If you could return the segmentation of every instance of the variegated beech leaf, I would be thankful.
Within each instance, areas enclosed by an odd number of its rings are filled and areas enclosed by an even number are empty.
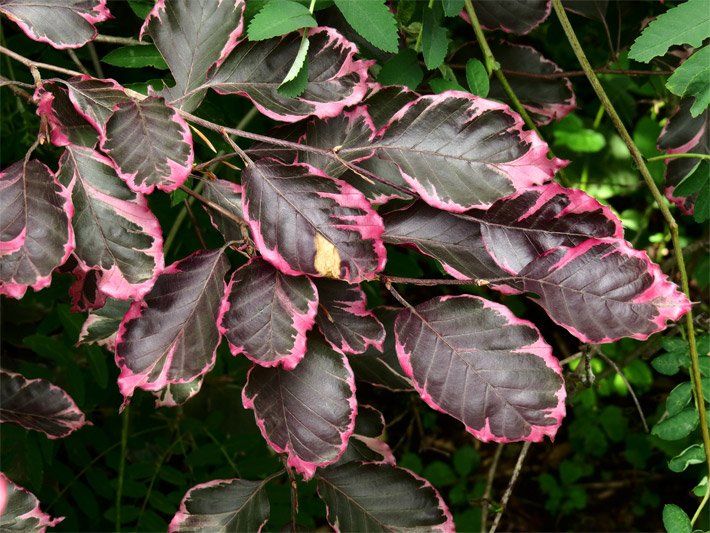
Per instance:
[[[599,239],[591,238],[572,248],[560,247],[552,250],[528,264],[519,274],[519,287],[538,296],[534,301],[543,307],[554,321],[585,342],[596,343],[607,343],[626,337],[644,340],[652,334],[665,328],[667,320],[676,321],[690,309],[690,302],[663,273],[658,265],[651,263],[646,253],[632,249],[629,244],[620,239]]]
[[[710,155],[710,110],[693,119],[689,111],[694,99],[686,98],[665,125],[658,139],[658,149],[668,154],[696,153]],[[675,158],[666,160],[665,178],[666,182],[665,194],[668,199],[679,207],[683,213],[693,215],[697,193],[687,196],[674,196],[674,190],[684,180],[697,171],[710,173],[710,163],[698,158]]]
[[[68,190],[57,181],[54,174],[43,164],[35,159],[15,163],[0,173],[0,270],[0,294],[20,299],[29,287],[36,292],[50,285],[53,270],[64,263],[74,248],[74,235],[70,222],[74,211]]]
[[[483,441],[509,442],[523,440],[538,442],[546,435],[553,439],[564,415],[566,393],[560,367],[549,346],[532,323],[516,317],[505,307],[474,295],[438,297],[401,311],[395,324],[398,356],[403,369],[411,378],[422,399],[433,408],[448,414],[464,423],[467,431]]]
[[[105,347],[112,352],[115,350],[115,341],[119,326],[130,306],[131,301],[120,300],[109,298],[101,308],[90,311],[81,329],[77,344],[97,344]]]
[[[436,531],[444,533],[453,533],[455,529],[452,515],[437,490],[426,480],[406,469],[386,464],[370,463],[357,461],[324,469],[317,474],[317,488],[319,497],[326,503],[328,523],[337,531],[356,531],[360,532],[379,531]]]
[[[346,107],[360,103],[367,89],[369,61],[355,60],[356,46],[332,28],[320,27],[307,30],[310,43],[307,56],[308,66],[308,82],[303,93],[296,98],[288,98],[279,94],[278,89],[296,57],[301,40],[300,33],[291,33],[282,37],[258,42],[242,41],[207,81],[207,85],[221,94],[237,94],[247,96],[262,113],[271,118],[286,122],[295,122],[313,114],[322,118],[336,116]]]
[[[222,303],[226,287],[224,280],[229,264],[222,250],[202,250],[170,265],[158,277],[151,291],[141,300],[134,302],[120,324],[116,340],[116,362],[121,371],[118,380],[118,386],[125,399],[124,407],[137,387],[157,394],[163,405],[174,405],[160,392],[170,386],[190,383],[201,378],[214,366],[216,351],[222,337],[218,327],[225,309]],[[193,395],[200,389],[192,384],[190,389]]]
[[[163,260],[161,228],[142,194],[131,191],[119,177],[109,159],[95,151],[84,147],[69,145],[60,159],[59,181],[70,190],[75,210],[73,225],[76,236],[76,247],[75,254],[83,271],[96,270],[95,274],[98,290],[111,297],[120,299],[139,298],[148,292],[164,265]]]
[[[201,531],[216,531],[253,532],[260,531],[268,520],[270,511],[269,500],[265,489],[267,480],[253,481],[235,478],[235,479],[214,480],[194,486],[186,493],[181,502],[179,510],[172,519],[168,528],[169,533]]]
[[[172,192],[185,182],[191,171],[194,154],[191,134],[187,125],[177,112],[160,97],[149,97],[141,101],[130,100],[117,104],[102,133],[101,148],[114,162],[117,173],[135,192],[151,193],[156,187],[165,192]]]
[[[52,144],[59,146],[65,146],[72,144],[94,148],[99,140],[97,132],[92,126],[75,108],[69,98],[67,90],[55,83],[45,82],[35,90],[34,100],[37,104],[37,115],[45,117],[50,128],[50,136]]]
[[[15,423],[27,429],[44,433],[50,439],[56,439],[65,437],[87,424],[85,416],[68,393],[62,389],[43,379],[28,379],[21,375],[0,369],[0,423]]]
[[[168,65],[175,80],[175,85],[164,90],[161,94],[177,107],[186,111],[191,111],[197,108],[203,99],[206,89],[197,90],[204,82],[211,67],[220,65],[234,48],[243,31],[243,13],[246,0],[191,0],[187,2],[180,0],[166,0],[157,2],[145,21],[141,31],[141,39],[147,34],[153,41]]]
[[[458,91],[448,91],[438,95],[421,97],[402,108],[383,129],[383,134],[373,142],[378,157],[395,163],[399,168],[405,181],[428,203],[436,208],[457,212],[476,207],[485,208],[496,200],[519,190],[548,181],[566,163],[558,158],[547,159],[548,147],[534,131],[524,131],[522,119],[505,105]],[[342,150],[341,155],[345,157],[348,150]]]
[[[371,310],[366,307],[367,301],[364,293],[359,285],[331,279],[316,279],[315,283],[318,291],[319,303],[319,311],[316,317],[316,321],[327,342],[334,348],[347,354],[362,354],[370,346],[381,353],[385,337],[384,327]]]
[[[243,220],[242,197],[242,189],[241,185],[225,180],[217,179],[215,180],[203,180],[204,187],[203,192],[203,196],[226,211]],[[231,218],[227,217],[224,213],[214,209],[207,205],[202,206],[208,214],[212,224],[222,235],[226,242],[235,241],[240,241],[244,239],[244,235],[241,225]]]
[[[490,30],[501,30],[508,33],[521,34],[526,34],[530,32],[547,18],[551,9],[551,0],[500,0],[493,2],[482,0],[473,0],[473,5],[477,16],[482,26]]]
[[[0,0],[0,11],[17,24],[28,37],[34,40],[47,43],[57,49],[77,48],[96,38],[97,30],[93,25],[106,20],[112,16],[106,6],[106,0],[33,0],[29,2],[25,0]]]
[[[43,533],[47,527],[53,527],[63,521],[64,517],[53,518],[40,509],[40,503],[36,496],[22,487],[16,484],[0,471],[0,530],[5,531],[32,532]]]
[[[242,174],[244,216],[249,224],[255,244],[263,257],[284,273],[291,275],[307,274],[343,279],[353,283],[372,278],[385,267],[386,255],[381,238],[384,229],[380,218],[360,192],[344,182],[334,179],[307,165],[285,165],[275,160],[262,159],[248,166]]]
[[[79,114],[83,116],[100,134],[104,134],[106,123],[113,113],[115,106],[130,99],[125,93],[123,88],[113,79],[97,79],[85,76],[71,78],[67,80],[50,80],[58,83],[62,83],[66,86],[70,100]]]
[[[255,363],[268,367],[280,364],[287,370],[294,369],[306,353],[306,334],[313,327],[318,305],[318,293],[312,281],[306,276],[293,277],[284,275],[269,263],[260,258],[253,258],[234,273],[228,287],[226,297],[227,310],[224,315],[221,328],[234,355],[243,354]]]
[[[75,279],[68,291],[72,301],[72,306],[71,310],[74,312],[84,312],[102,308],[105,304],[108,296],[98,288],[103,276],[100,268],[86,269],[81,265],[74,254],[72,254],[62,270],[71,262],[75,266],[70,270]]]
[[[403,86],[382,86],[378,84],[371,84],[371,90],[363,102],[367,107],[368,113],[374,125],[377,133],[390,121],[395,114],[407,104],[412,102],[421,96],[417,93]]]
[[[354,431],[349,440],[347,449],[338,461],[338,465],[353,461],[363,461],[382,462],[395,465],[395,459],[390,448],[384,439],[385,427],[385,421],[381,412],[368,405],[359,405]]]
[[[357,409],[354,376],[345,356],[335,351],[316,334],[309,334],[307,342],[306,356],[294,370],[288,371],[280,367],[268,368],[256,365],[249,371],[242,395],[243,403],[246,408],[254,409],[256,421],[269,445],[278,453],[286,453],[288,464],[302,474],[305,479],[310,479],[317,468],[336,462],[346,449],[349,438],[353,431]]]

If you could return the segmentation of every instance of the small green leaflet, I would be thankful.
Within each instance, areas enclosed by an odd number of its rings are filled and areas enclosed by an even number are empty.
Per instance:
[[[691,533],[693,529],[691,522],[687,514],[679,507],[673,504],[668,504],[664,506],[663,513],[663,523],[665,528],[668,533]]]
[[[278,89],[278,92],[284,96],[291,98],[295,98],[304,92],[308,82],[308,70],[307,55],[310,43],[309,39],[305,35],[301,42],[297,54],[291,67]]]
[[[444,13],[446,17],[453,17],[458,16],[460,12],[464,9],[465,0],[442,0],[442,4]]]
[[[102,58],[102,62],[114,66],[128,68],[134,68],[153,67],[157,69],[167,69],[168,67],[163,58],[155,46],[151,45],[144,45],[124,46],[113,50]]]
[[[578,153],[593,153],[601,151],[606,145],[606,139],[604,135],[592,129],[585,128],[582,120],[576,114],[571,114],[558,122],[557,127],[553,132],[556,144],[564,146]]]
[[[304,28],[316,27],[317,23],[307,7],[291,0],[270,0],[252,20],[248,28],[248,38],[252,41],[258,41],[280,36]]]
[[[702,444],[693,444],[674,457],[669,462],[669,469],[675,472],[683,472],[689,465],[705,463],[705,453]]]
[[[333,0],[346,20],[356,32],[374,46],[386,52],[397,52],[398,46],[398,40],[397,23],[394,15],[389,9],[383,0]]]
[[[424,74],[418,63],[416,52],[408,47],[400,50],[398,54],[384,64],[376,80],[384,85],[403,85],[413,90],[423,81]]]
[[[480,60],[474,58],[469,60],[466,64],[466,80],[472,94],[482,97],[487,97],[489,90],[489,79],[485,67]]]
[[[702,48],[693,53],[684,63],[677,68],[667,81],[666,86],[672,93],[682,97],[693,96],[695,100],[690,110],[691,116],[697,117],[706,110],[710,102],[710,45]]]
[[[710,11],[706,0],[690,0],[669,10],[652,21],[643,31],[633,44],[627,57],[642,62],[647,62],[655,57],[664,55],[672,45],[689,44],[694,47],[700,47],[704,39],[710,37]]]
[[[439,94],[446,91],[451,90],[465,91],[465,89],[455,81],[450,80],[443,78],[437,78],[429,81],[429,84],[432,90],[435,94]]]
[[[422,26],[422,48],[425,64],[428,69],[432,70],[438,67],[443,63],[447,53],[449,41],[446,29],[441,24],[441,4],[435,4],[431,9],[424,9]]]

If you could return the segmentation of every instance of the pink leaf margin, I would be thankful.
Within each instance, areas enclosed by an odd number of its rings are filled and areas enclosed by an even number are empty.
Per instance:
[[[26,493],[29,497],[35,501],[35,507],[17,518],[22,519],[36,519],[38,522],[36,526],[39,532],[43,533],[47,527],[54,527],[64,520],[65,517],[50,518],[52,517],[40,510],[40,503],[36,496],[24,488],[16,484],[2,472],[0,472],[0,518],[4,515],[7,509],[7,505],[10,491],[18,491]]]
[[[562,387],[556,392],[557,404],[554,408],[546,410],[547,417],[554,420],[554,424],[543,426],[532,425],[528,436],[521,439],[512,440],[493,434],[490,429],[488,417],[482,430],[465,426],[465,430],[484,442],[492,441],[502,443],[516,442],[521,440],[535,442],[541,442],[546,435],[553,440],[566,413],[565,401],[566,393],[562,371],[558,360],[553,356],[551,347],[544,340],[536,326],[531,322],[518,318],[506,306],[472,295],[465,294],[436,297],[442,302],[450,299],[467,298],[479,300],[485,309],[490,309],[505,319],[508,324],[519,325],[532,329],[537,334],[538,338],[533,344],[519,348],[515,353],[529,353],[541,358],[549,369],[553,370],[562,379]],[[451,414],[438,404],[424,388],[416,381],[410,359],[411,353],[406,352],[395,326],[395,347],[401,367],[410,380],[424,402],[435,410],[451,416]]]

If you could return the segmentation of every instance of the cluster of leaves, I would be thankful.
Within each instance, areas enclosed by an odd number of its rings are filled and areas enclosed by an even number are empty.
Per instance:
[[[425,479],[398,465],[383,438],[385,419],[376,408],[357,403],[355,378],[397,390],[415,390],[428,405],[461,421],[468,432],[484,442],[540,441],[556,434],[565,413],[566,389],[560,365],[537,327],[501,304],[474,294],[436,296],[413,307],[392,287],[401,272],[383,273],[389,256],[411,249],[436,261],[442,271],[466,285],[484,286],[504,295],[530,295],[552,320],[583,343],[613,343],[624,337],[644,340],[684,314],[691,305],[655,263],[625,240],[620,218],[585,192],[550,182],[567,162],[551,155],[546,143],[506,103],[511,97],[500,80],[488,79],[489,60],[465,45],[454,50],[445,19],[478,15],[484,28],[527,34],[549,16],[550,2],[529,2],[525,18],[500,4],[456,1],[401,4],[395,15],[381,2],[336,1],[327,26],[317,26],[315,9],[290,0],[199,2],[164,1],[147,11],[139,36],[153,43],[146,52],[116,51],[108,62],[168,68],[173,82],[153,84],[146,95],[114,80],[85,76],[36,80],[33,98],[41,123],[40,135],[62,150],[56,171],[33,157],[35,147],[1,173],[0,206],[9,216],[0,240],[0,294],[16,299],[49,286],[56,271],[72,274],[72,311],[89,313],[77,338],[81,345],[99,344],[114,352],[124,410],[138,388],[154,393],[157,406],[182,406],[199,392],[206,375],[216,366],[223,336],[231,352],[252,361],[240,394],[269,446],[306,480],[314,478],[331,526],[349,531],[389,526],[453,529],[453,518],[438,491]],[[598,137],[570,112],[577,104],[570,80],[562,75],[538,84],[533,77],[561,73],[557,65],[529,46],[501,40],[491,48],[525,109],[539,126],[567,117],[554,136],[557,143],[584,154],[598,151]],[[268,484],[283,470],[255,482],[241,477],[199,483],[185,494],[170,530],[205,528],[260,529],[269,519]],[[3,419],[59,439],[88,424],[72,397],[47,381],[2,371]],[[81,47],[97,35],[94,25],[110,17],[105,2],[44,3],[41,13],[13,0],[2,0],[0,9],[30,37],[60,49]],[[170,194],[179,202],[187,193],[201,202],[225,245],[198,250],[166,267],[161,225],[146,195]],[[286,123],[265,136],[228,128],[199,117],[210,89],[219,95],[245,95],[263,116]],[[687,99],[660,135],[657,147],[669,154],[707,151],[706,112],[698,118],[696,93],[694,106]],[[706,163],[667,168],[668,196],[700,221],[706,214],[696,174],[707,171]],[[2,517],[38,528],[54,524],[31,494],[3,476],[2,483],[17,500]],[[221,132],[231,152],[197,164],[191,126]],[[400,307],[368,308],[363,281],[383,281]],[[238,154],[245,163],[237,181],[216,178],[208,167]],[[353,40],[393,54],[378,69],[374,62],[357,58],[358,46],[341,32],[355,30]],[[424,76],[416,56],[421,48],[425,67],[442,75],[428,81],[432,94],[415,93]],[[399,48],[398,26],[415,37],[414,47]],[[244,153],[229,133],[258,141]],[[463,61],[464,83],[444,60]]]

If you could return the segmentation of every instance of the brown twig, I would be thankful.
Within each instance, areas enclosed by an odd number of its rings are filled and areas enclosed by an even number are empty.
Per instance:
[[[522,469],[525,458],[532,443],[528,441],[524,443],[521,450],[512,475],[501,500],[501,510],[495,517],[492,525],[488,533],[495,533],[496,530],[502,518],[504,512],[513,490],[513,488],[517,480]]]
[[[493,456],[492,462],[487,475],[486,484],[482,498],[481,521],[481,531],[486,531],[487,527],[488,518],[492,488],[501,455],[505,445],[500,442],[497,446]]]

